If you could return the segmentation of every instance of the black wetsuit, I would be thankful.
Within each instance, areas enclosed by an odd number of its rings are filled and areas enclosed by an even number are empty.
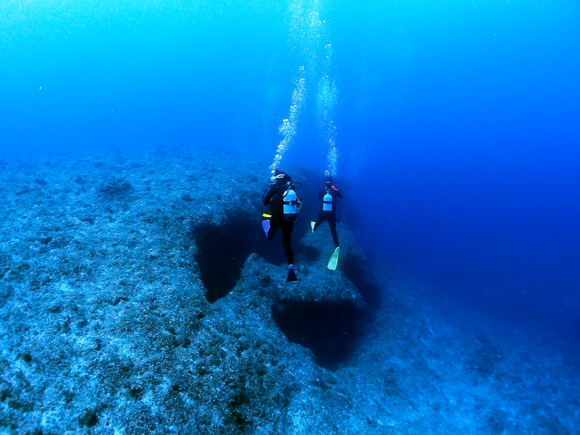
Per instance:
[[[291,245],[291,237],[293,229],[293,221],[285,221],[283,203],[284,199],[283,196],[287,186],[285,184],[275,184],[271,186],[266,196],[262,201],[265,206],[270,205],[271,212],[272,216],[270,220],[270,227],[267,236],[270,241],[278,228],[282,228],[283,244],[286,256],[287,256],[288,264],[293,264],[293,251]]]
[[[316,230],[324,220],[327,220],[329,224],[331,233],[335,244],[335,247],[339,247],[339,242],[337,233],[336,228],[336,216],[337,198],[343,198],[343,195],[336,189],[332,186],[333,187],[322,189],[318,195],[318,199],[322,201],[324,200],[324,196],[328,193],[332,196],[332,211],[325,211],[323,208],[319,213],[317,221],[314,226],[313,231],[317,231]],[[323,204],[324,207],[324,201]]]

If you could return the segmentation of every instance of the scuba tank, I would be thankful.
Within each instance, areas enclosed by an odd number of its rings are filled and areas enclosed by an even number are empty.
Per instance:
[[[323,211],[332,211],[332,205],[333,199],[328,189],[327,192],[324,196],[323,201]]]
[[[284,220],[295,222],[298,218],[298,211],[297,202],[298,204],[297,196],[294,190],[294,187],[291,183],[288,188],[283,195],[283,200]]]

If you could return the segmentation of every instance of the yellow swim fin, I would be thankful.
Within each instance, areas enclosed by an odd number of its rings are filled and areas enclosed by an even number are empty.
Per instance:
[[[332,270],[336,270],[338,263],[340,249],[341,248],[337,247],[334,252],[329,261],[327,267]]]

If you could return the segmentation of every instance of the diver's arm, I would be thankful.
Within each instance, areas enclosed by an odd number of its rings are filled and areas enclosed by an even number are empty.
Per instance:
[[[271,202],[273,194],[273,189],[271,186],[266,196],[262,201],[264,206],[266,206]]]

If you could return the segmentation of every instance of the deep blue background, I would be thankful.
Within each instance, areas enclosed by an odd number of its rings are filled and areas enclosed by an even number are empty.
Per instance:
[[[363,219],[356,231],[359,239],[374,260],[386,259],[406,276],[432,287],[442,294],[526,325],[548,328],[563,336],[580,338],[580,238],[579,234],[580,92],[580,9],[575,1],[361,1],[320,1],[321,14],[334,50],[332,65],[340,97],[335,115],[340,152],[339,177],[353,186],[348,194]],[[92,1],[52,2],[40,0],[24,6],[21,1],[5,0],[0,6],[0,144],[3,151],[23,153],[44,150],[173,143],[210,146],[273,157],[279,140],[278,127],[287,116],[297,65],[306,61],[307,53],[290,53],[287,30],[292,20],[287,3],[260,1],[148,1],[132,4],[125,1]],[[283,162],[308,165],[323,172],[326,150],[320,140],[314,112],[315,85],[306,100],[296,141]]]

